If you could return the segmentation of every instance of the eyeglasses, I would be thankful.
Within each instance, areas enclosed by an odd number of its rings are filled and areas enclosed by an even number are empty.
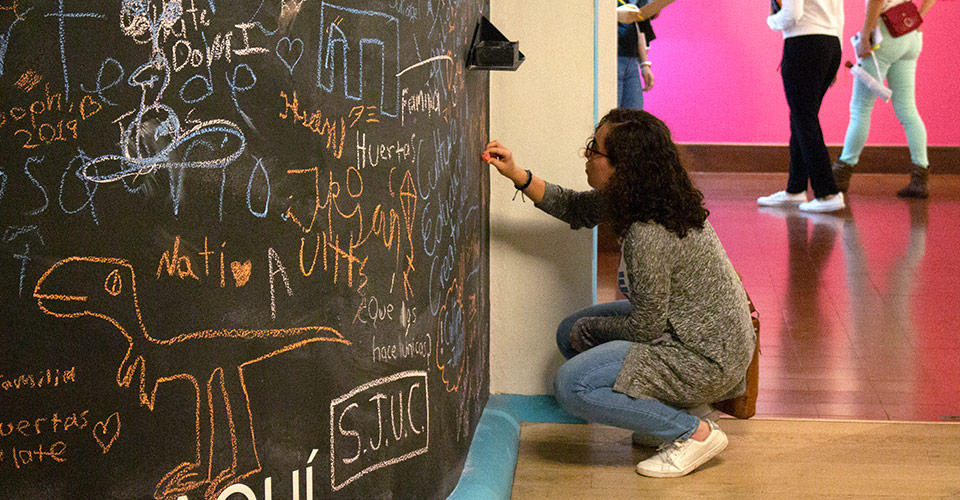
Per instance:
[[[583,148],[581,148],[581,154],[586,158],[590,158],[598,156],[603,157],[609,157],[606,154],[601,152],[597,147],[597,143],[595,138],[591,138],[587,143],[587,145]]]

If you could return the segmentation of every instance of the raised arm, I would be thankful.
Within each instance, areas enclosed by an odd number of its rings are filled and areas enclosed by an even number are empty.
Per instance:
[[[554,217],[567,223],[574,229],[593,227],[600,223],[605,213],[601,194],[597,190],[575,191],[551,184],[516,165],[511,150],[497,141],[491,141],[483,154],[483,160],[497,168],[500,174],[513,182],[514,186],[534,202],[537,208]]]
[[[544,180],[534,175],[528,171],[520,168],[515,164],[512,151],[498,141],[489,142],[483,154],[483,160],[494,166],[501,175],[511,180],[517,188],[523,187],[522,192],[535,203],[539,203],[543,198],[546,184]]]

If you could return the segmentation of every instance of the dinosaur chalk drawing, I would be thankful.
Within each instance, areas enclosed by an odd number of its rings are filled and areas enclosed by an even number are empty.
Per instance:
[[[57,262],[40,277],[33,294],[42,312],[58,317],[71,318],[90,316],[107,321],[127,340],[129,346],[119,365],[115,381],[120,387],[137,389],[140,404],[154,411],[158,386],[163,383],[178,380],[190,383],[195,391],[196,454],[167,473],[158,483],[154,495],[158,499],[173,498],[184,493],[203,490],[206,498],[214,498],[231,484],[262,470],[257,450],[253,419],[243,373],[244,367],[315,342],[327,342],[351,345],[336,329],[322,326],[310,326],[282,329],[233,329],[196,331],[161,340],[150,335],[143,324],[137,298],[134,269],[126,260],[100,257],[70,257]],[[231,457],[215,456],[215,440],[228,439],[232,450]],[[104,437],[102,446],[105,452],[117,437]],[[165,367],[161,373],[156,373],[156,366]],[[206,355],[198,357],[201,348]]]

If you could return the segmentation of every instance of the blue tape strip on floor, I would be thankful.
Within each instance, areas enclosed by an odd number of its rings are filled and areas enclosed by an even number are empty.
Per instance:
[[[509,394],[496,394],[490,396],[480,419],[466,459],[465,466],[457,485],[447,500],[508,500],[511,495],[514,473],[517,461],[520,436],[520,422],[586,423],[566,413],[557,403],[554,397],[549,395],[528,396]]]

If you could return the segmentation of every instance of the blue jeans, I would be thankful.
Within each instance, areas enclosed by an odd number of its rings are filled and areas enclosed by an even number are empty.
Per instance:
[[[617,56],[618,74],[618,83],[617,87],[618,95],[618,107],[623,108],[643,109],[643,82],[640,74],[640,70],[638,58],[633,57]]]
[[[915,99],[915,78],[917,61],[922,49],[922,32],[915,31],[897,38],[891,36],[883,22],[879,22],[884,39],[870,57],[863,59],[861,66],[874,77],[878,77],[876,68],[878,64],[880,72],[879,80],[886,78],[889,87],[892,91],[891,99],[895,114],[904,128],[913,164],[925,167],[929,165],[927,154],[927,135],[925,126],[918,112]],[[850,105],[850,118],[842,152],[839,159],[847,164],[856,165],[866,142],[870,126],[870,118],[876,97],[863,83],[855,79]]]
[[[557,340],[561,353],[569,360],[558,369],[554,385],[555,395],[560,405],[569,413],[584,420],[631,430],[639,434],[642,442],[654,445],[688,439],[698,427],[700,420],[694,416],[653,399],[633,398],[612,389],[632,342],[621,340],[607,342],[579,354],[575,353],[569,345],[568,334],[577,318],[591,316],[611,316],[629,314],[630,302],[623,300],[588,307],[569,316],[561,322],[557,332]]]

